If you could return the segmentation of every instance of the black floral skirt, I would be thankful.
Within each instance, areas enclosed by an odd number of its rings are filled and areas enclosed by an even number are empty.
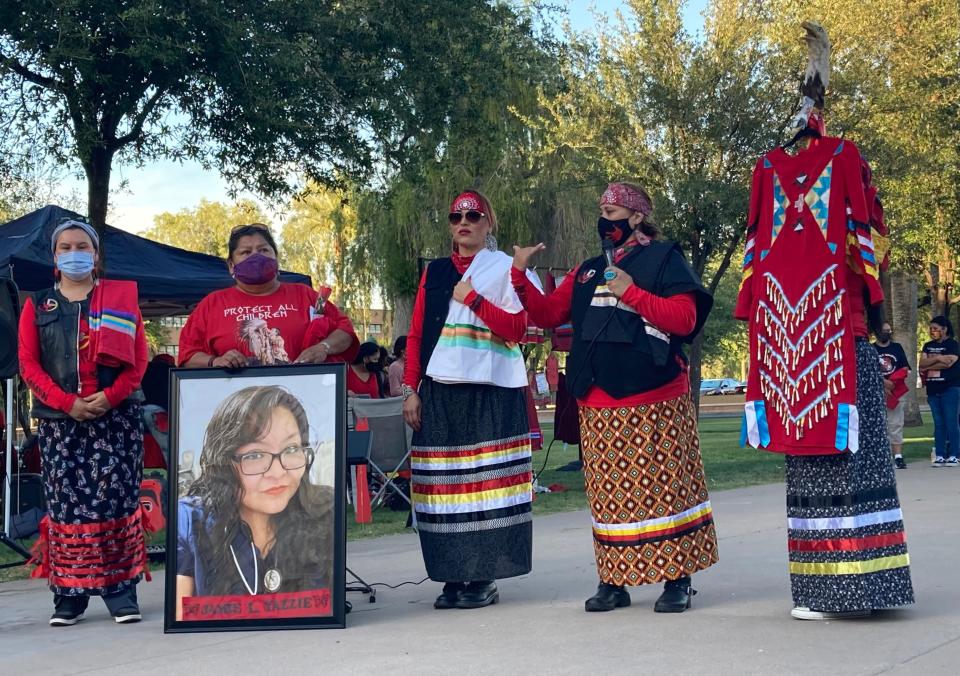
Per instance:
[[[884,393],[875,350],[865,339],[858,338],[856,347],[857,361],[857,406],[859,417],[859,448],[857,452],[826,456],[786,456],[786,463],[789,568],[794,606],[833,612],[879,609],[911,604],[914,600],[904,528],[889,443],[886,435]]]
[[[414,433],[411,458],[413,502],[426,570],[431,580],[447,582],[483,581],[522,575],[530,572],[532,565],[532,459],[524,390],[472,384],[447,385],[427,380],[421,385],[422,413],[421,431]]]
[[[70,419],[42,419],[38,431],[42,457],[42,474],[48,509],[35,554],[40,576],[47,577],[52,590],[59,595],[75,596],[116,594],[135,584],[146,570],[147,559],[139,502],[143,462],[143,430],[140,404],[127,402],[94,420],[81,422]]]

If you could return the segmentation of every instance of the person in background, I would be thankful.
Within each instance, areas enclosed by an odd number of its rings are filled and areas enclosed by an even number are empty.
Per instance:
[[[389,396],[392,397],[402,396],[403,373],[405,366],[405,356],[407,344],[407,336],[404,335],[397,338],[394,343],[393,348],[393,353],[395,360],[390,365],[387,370],[389,391]]]
[[[901,398],[907,390],[905,382],[910,370],[908,360],[903,348],[900,344],[892,341],[892,329],[889,322],[884,322],[874,345],[879,357],[880,372],[884,379],[883,383],[886,397],[886,424],[888,436],[894,456],[894,461],[896,469],[906,469],[907,465],[902,455],[904,414],[904,403]]]
[[[960,366],[957,362],[960,357],[960,346],[956,340],[951,322],[943,314],[932,318],[929,325],[930,340],[923,345],[918,366],[926,386],[928,400],[934,422],[935,457],[932,463],[933,467],[956,467],[958,463],[958,446],[960,442],[960,424],[957,417],[960,412]]]
[[[166,411],[169,405],[169,371],[176,366],[175,358],[169,354],[161,353],[154,356],[148,364],[141,385],[145,399],[145,404],[154,405]]]
[[[361,396],[366,395],[372,398],[380,398],[380,388],[377,374],[381,371],[379,346],[373,341],[363,343],[359,346],[356,356],[353,361],[347,368],[347,378],[346,383],[349,396]]]
[[[318,301],[319,294],[306,284],[280,282],[278,274],[277,246],[268,227],[261,223],[235,226],[228,240],[227,266],[235,282],[234,286],[209,293],[191,314],[180,335],[178,360],[180,366],[191,367],[239,368],[250,365],[274,365],[290,363],[318,363],[353,360],[359,343],[350,320],[329,301]]]
[[[379,346],[379,366],[375,374],[377,378],[380,394],[380,398],[385,398],[390,396],[389,391],[389,385],[387,373],[391,360],[389,351],[384,346]]]
[[[100,244],[97,230],[81,220],[66,220],[54,227],[51,244],[57,280],[53,287],[33,293],[26,299],[19,323],[19,358],[21,375],[35,396],[31,416],[37,418],[47,513],[42,522],[34,559],[39,568],[33,574],[47,578],[56,608],[48,623],[52,626],[70,626],[82,619],[91,596],[101,596],[117,624],[141,621],[135,585],[147,571],[147,556],[139,493],[143,470],[143,429],[140,384],[147,365],[147,345],[135,282],[104,280],[100,266]]]

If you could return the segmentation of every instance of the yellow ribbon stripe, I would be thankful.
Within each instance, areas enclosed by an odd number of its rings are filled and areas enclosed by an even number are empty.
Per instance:
[[[480,502],[511,497],[531,492],[531,485],[528,481],[517,485],[499,489],[458,494],[426,494],[413,491],[412,497],[414,502],[422,504],[458,504]]]
[[[699,519],[705,515],[711,513],[712,509],[708,506],[705,506],[700,509],[681,517],[667,520],[649,525],[626,529],[614,529],[604,528],[602,525],[594,524],[593,529],[595,533],[608,536],[641,535],[650,532],[679,527]]]
[[[882,557],[870,560],[862,561],[836,562],[790,562],[789,569],[790,574],[811,575],[848,575],[863,574],[909,566],[909,554]]]

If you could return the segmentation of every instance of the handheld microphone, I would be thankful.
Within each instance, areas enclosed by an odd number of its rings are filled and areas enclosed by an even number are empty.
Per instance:
[[[614,267],[614,252],[615,246],[612,240],[606,238],[601,239],[602,250],[607,262],[607,267]],[[610,281],[616,277],[615,273],[607,270],[604,274],[604,279]]]

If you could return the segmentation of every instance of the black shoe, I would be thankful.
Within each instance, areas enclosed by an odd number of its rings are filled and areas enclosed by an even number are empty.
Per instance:
[[[623,586],[600,582],[595,595],[585,601],[585,610],[588,612],[603,612],[610,611],[619,607],[628,607],[631,603],[631,599],[628,593]]]
[[[896,469],[907,469],[907,464],[902,456],[898,456],[894,458],[894,462]]]
[[[455,607],[463,609],[481,608],[489,605],[496,604],[499,600],[499,594],[496,585],[494,581],[475,581],[469,583],[466,587],[458,596],[455,603]]]
[[[113,613],[112,614],[115,622],[119,624],[132,623],[140,622],[142,618],[139,608],[135,606],[129,606],[120,609]]]
[[[77,623],[83,618],[88,602],[88,598],[84,596],[80,597],[63,596],[55,595],[55,611],[49,621],[49,626],[71,626]]]
[[[561,467],[557,468],[557,471],[582,471],[583,467],[583,463],[579,460],[575,460]]]
[[[345,614],[348,614],[352,611],[353,607],[351,602],[349,601],[345,601]]]
[[[448,582],[444,585],[442,593],[437,598],[434,604],[435,609],[451,609],[457,607],[457,601],[467,585],[462,582]]]
[[[666,582],[663,592],[656,602],[654,608],[654,612],[663,613],[678,613],[683,612],[691,606],[691,597],[697,593],[692,587],[690,577],[685,577],[675,580]]]

